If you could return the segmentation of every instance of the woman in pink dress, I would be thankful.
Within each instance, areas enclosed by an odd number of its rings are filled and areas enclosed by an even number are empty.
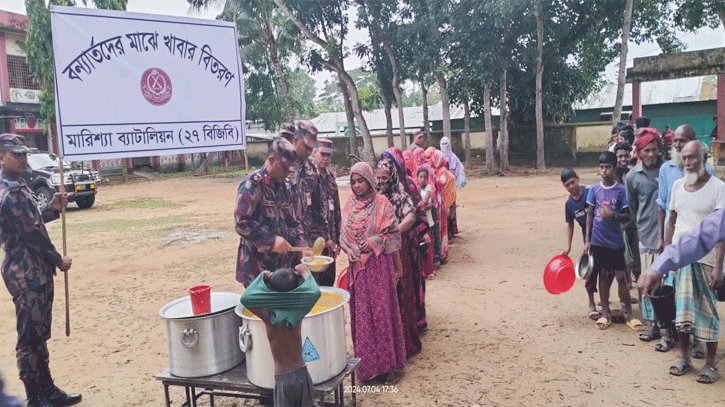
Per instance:
[[[347,284],[351,294],[350,305],[352,338],[356,357],[360,358],[361,362],[357,369],[357,375],[360,380],[367,381],[377,377],[389,383],[395,383],[402,373],[406,362],[406,351],[400,312],[396,290],[396,280],[402,276],[402,267],[398,251],[402,247],[393,206],[385,197],[375,192],[375,181],[372,167],[365,162],[355,163],[350,172],[351,188],[353,193],[343,210],[340,246],[347,254],[350,262]]]
[[[455,176],[447,169],[447,160],[440,151],[436,150],[432,157],[436,173],[436,186],[438,190],[441,204],[440,215],[441,229],[440,233],[441,243],[441,264],[445,264],[448,256],[448,212],[456,200],[456,189]]]
[[[421,282],[417,233],[413,228],[416,221],[416,207],[409,195],[406,191],[398,171],[398,167],[391,159],[384,159],[378,162],[376,171],[378,192],[387,198],[393,206],[398,225],[397,229],[401,236],[401,248],[399,252],[402,264],[403,274],[398,285],[398,296],[404,333],[407,357],[411,357],[421,351],[422,345],[419,337],[418,328],[420,284]]]

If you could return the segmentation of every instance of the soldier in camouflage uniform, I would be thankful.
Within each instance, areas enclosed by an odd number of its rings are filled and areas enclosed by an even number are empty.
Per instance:
[[[2,168],[0,183],[0,236],[5,254],[2,264],[2,277],[15,305],[18,339],[16,350],[19,375],[26,387],[28,407],[69,406],[81,401],[80,394],[67,394],[54,385],[49,369],[49,355],[46,342],[51,336],[52,305],[54,294],[54,276],[56,267],[67,273],[71,266],[71,257],[60,255],[50,240],[44,223],[58,218],[60,210],[67,205],[67,194],[55,194],[48,206],[39,210],[23,177],[28,172],[27,151],[21,136],[8,133],[0,135],[0,164]]]
[[[279,131],[280,137],[284,138],[292,143],[296,132],[296,128],[294,124],[288,123],[282,123],[280,126]]]
[[[310,121],[300,120],[292,142],[297,154],[297,167],[288,178],[287,182],[293,205],[295,216],[302,224],[305,240],[311,244],[319,237],[327,237],[327,223],[323,212],[322,191],[319,180],[317,168],[310,156],[317,144],[317,129]],[[320,279],[320,273],[313,273],[318,285],[323,285]]]
[[[239,185],[235,213],[235,229],[241,237],[238,253],[236,279],[246,287],[264,270],[276,270],[280,268],[292,268],[299,263],[300,255],[294,252],[288,252],[292,244],[296,246],[306,246],[302,228],[294,216],[289,194],[284,181],[289,173],[294,167],[297,156],[293,147],[286,139],[277,138],[271,144],[263,167],[245,177]]]
[[[326,138],[322,138],[318,140],[318,147],[316,159],[316,164],[318,175],[318,182],[321,188],[322,200],[321,199],[323,215],[326,221],[326,227],[323,231],[323,236],[326,241],[325,249],[322,254],[336,259],[340,249],[338,245],[341,231],[341,207],[335,173],[330,169],[332,149],[332,141]],[[333,286],[335,281],[336,271],[336,264],[334,261],[325,272],[319,273],[318,285]]]

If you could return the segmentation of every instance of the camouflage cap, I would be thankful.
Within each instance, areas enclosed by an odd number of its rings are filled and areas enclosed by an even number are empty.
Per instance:
[[[332,154],[333,150],[333,141],[328,138],[320,138],[317,140],[318,144],[318,148],[321,153]]]
[[[296,132],[296,128],[294,124],[288,123],[282,123],[280,126],[279,130],[279,134],[282,138],[286,139],[291,142],[292,142]]]
[[[293,145],[287,140],[283,138],[275,138],[269,147],[268,156],[273,154],[280,158],[284,167],[288,170],[290,170],[296,166],[297,155]]]
[[[30,151],[24,144],[24,137],[16,134],[9,133],[5,133],[0,135],[0,146],[4,147],[14,153],[22,154],[27,153]]]
[[[299,136],[303,137],[305,143],[308,147],[313,148],[317,147],[317,138],[318,130],[311,121],[305,120],[299,120],[297,123],[297,132]]]

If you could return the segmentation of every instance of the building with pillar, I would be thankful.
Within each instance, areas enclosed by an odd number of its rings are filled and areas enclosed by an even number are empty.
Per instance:
[[[627,82],[632,84],[631,90],[632,98],[632,119],[634,120],[642,115],[642,83],[680,78],[689,78],[706,75],[716,75],[716,109],[717,139],[725,142],[725,48],[712,49],[671,54],[663,54],[652,57],[634,58],[633,67],[627,70]]]
[[[11,132],[24,135],[28,146],[37,148],[41,150],[50,150],[48,137],[44,133],[39,118],[40,107],[39,98],[40,94],[38,85],[34,83],[27,64],[25,54],[20,45],[24,41],[28,23],[27,17],[21,14],[0,10],[0,132]]]

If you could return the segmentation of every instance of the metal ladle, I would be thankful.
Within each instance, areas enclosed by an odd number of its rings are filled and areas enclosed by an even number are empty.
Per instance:
[[[322,237],[318,237],[314,242],[312,246],[313,247],[293,247],[288,251],[301,251],[310,250],[317,256],[321,255],[323,250],[324,250],[325,244],[325,239]]]

